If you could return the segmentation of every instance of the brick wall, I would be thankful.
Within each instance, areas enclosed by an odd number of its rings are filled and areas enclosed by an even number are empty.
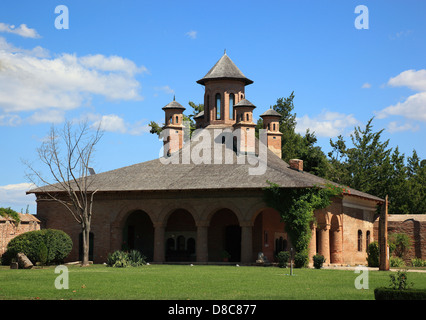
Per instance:
[[[2,217],[0,215],[0,257],[5,251],[6,253],[8,243],[15,237],[23,233],[30,231],[36,230],[40,230],[40,221],[34,216],[30,214],[19,214],[21,220],[19,224],[16,224],[13,219]]]
[[[411,259],[415,257],[423,259],[426,259],[426,214],[420,215],[388,215],[388,233],[406,233],[411,238],[412,242],[412,248],[409,250],[405,259],[406,263],[409,263]],[[374,224],[374,231],[375,239],[378,239],[378,235],[379,217]]]

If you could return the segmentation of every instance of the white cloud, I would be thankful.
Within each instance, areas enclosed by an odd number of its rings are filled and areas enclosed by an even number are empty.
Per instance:
[[[92,122],[92,127],[97,128],[101,124],[101,129],[107,132],[113,132],[134,135],[140,135],[151,130],[148,124],[144,124],[144,121],[139,121],[133,124],[127,122],[122,118],[115,114],[105,115],[93,114],[89,114],[84,117],[88,120]]]
[[[418,125],[415,126],[410,123],[406,123],[402,125],[398,125],[396,121],[395,121],[388,123],[388,129],[390,133],[393,133],[405,131],[412,131],[414,132],[420,129]]]
[[[26,205],[35,203],[35,195],[26,195],[26,192],[35,187],[35,185],[31,183],[19,183],[17,184],[13,184],[2,186],[0,186],[0,206],[10,206],[17,207],[19,206],[26,207]]]
[[[361,88],[367,89],[371,88],[371,84],[369,83],[364,83]]]
[[[195,39],[197,38],[197,31],[193,30],[190,31],[185,34],[190,38],[193,39]]]
[[[34,121],[40,121],[41,113],[48,110],[52,116],[52,110],[57,110],[55,119],[57,120],[61,112],[81,107],[95,95],[101,96],[109,100],[141,100],[140,89],[140,84],[134,76],[148,71],[144,66],[139,67],[131,60],[117,56],[91,55],[79,57],[74,54],[63,53],[52,58],[47,57],[48,51],[39,47],[32,50],[24,50],[16,48],[0,37],[0,110],[5,114],[15,114],[21,112],[38,112],[33,115]]]
[[[153,88],[155,89],[154,90],[163,92],[167,94],[172,94],[176,92],[167,85],[159,87],[158,87]]]
[[[307,114],[300,118],[296,118],[297,123],[296,128],[297,133],[304,134],[308,128],[311,132],[315,132],[317,137],[335,137],[341,134],[345,134],[346,130],[348,127],[352,130],[354,126],[359,123],[351,113],[349,115],[336,112],[323,111],[321,114],[314,118],[310,118]]]
[[[402,116],[408,119],[423,121],[426,121],[426,69],[416,71],[414,70],[407,70],[392,78],[388,81],[387,85],[395,87],[406,87],[419,92],[410,96],[403,101],[385,108],[377,112],[378,118],[385,118],[389,116]]]
[[[414,70],[408,70],[401,73],[397,76],[392,78],[388,81],[388,85],[392,86],[397,87],[403,86],[408,87],[416,91],[426,91],[426,69],[416,71]]]
[[[28,28],[26,24],[22,24],[18,27],[4,23],[0,23],[0,32],[4,32],[9,33],[16,34],[23,37],[32,38],[40,38],[40,36],[35,29]]]

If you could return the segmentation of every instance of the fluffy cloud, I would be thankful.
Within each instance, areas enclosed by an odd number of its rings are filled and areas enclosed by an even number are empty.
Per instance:
[[[40,36],[35,29],[28,28],[25,24],[21,24],[18,28],[13,25],[6,24],[4,23],[0,23],[0,32],[4,32],[9,33],[16,34],[23,37],[32,38],[40,38]]]
[[[139,121],[133,124],[128,123],[124,121],[124,119],[115,114],[105,115],[94,114],[86,115],[86,119],[92,123],[92,127],[97,128],[100,124],[101,129],[107,132],[126,133],[133,135],[140,135],[146,132],[151,131],[149,125],[144,123],[143,121]]]
[[[28,205],[35,204],[35,195],[26,195],[26,191],[27,191],[35,187],[35,185],[28,183],[19,183],[15,184],[0,186],[0,206],[10,206],[16,208],[20,206],[24,208]]]
[[[352,114],[347,115],[342,113],[326,111],[314,118],[310,118],[307,114],[300,118],[296,118],[297,123],[296,130],[299,134],[304,134],[308,128],[311,132],[315,132],[317,137],[335,137],[341,134],[345,134],[345,132],[348,127],[352,130],[354,126],[359,123]]]
[[[47,109],[57,122],[65,111],[78,108],[95,96],[101,96],[109,100],[141,100],[140,89],[140,84],[134,76],[148,71],[143,66],[139,67],[132,61],[118,56],[90,55],[79,57],[74,54],[63,53],[52,58],[46,56],[49,52],[39,47],[32,50],[24,50],[16,48],[0,37],[0,115],[6,116],[15,115],[21,112],[35,112],[32,117],[34,121],[41,121],[41,117]]]
[[[419,92],[410,96],[403,101],[385,108],[377,113],[378,118],[385,118],[389,116],[402,116],[407,119],[415,120],[426,121],[426,70],[423,69],[418,71],[412,70],[408,70],[401,73],[397,76],[392,78],[388,81],[388,86],[401,87],[406,87]]]

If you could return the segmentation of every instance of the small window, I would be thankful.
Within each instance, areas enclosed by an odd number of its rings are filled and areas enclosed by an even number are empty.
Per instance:
[[[366,247],[367,249],[370,243],[370,231],[367,231],[366,234]]]
[[[247,112],[246,116],[246,120],[248,123],[249,119],[249,114]]]
[[[178,120],[178,116],[176,116],[175,119],[175,123],[178,124],[179,122]]]
[[[169,124],[173,124],[173,118],[171,115],[169,119]]]
[[[360,230],[358,230],[358,251],[362,251],[362,231]]]
[[[216,95],[216,120],[220,120],[221,118],[221,96],[218,92]]]
[[[229,96],[229,119],[233,119],[234,107],[234,103],[235,97],[233,93],[232,92]]]
[[[277,130],[276,129],[276,125],[274,123],[273,125],[273,131]]]

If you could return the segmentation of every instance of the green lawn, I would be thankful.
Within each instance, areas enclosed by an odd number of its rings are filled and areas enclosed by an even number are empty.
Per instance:
[[[54,283],[59,274],[54,273],[56,267],[35,268],[28,270],[12,270],[4,266],[0,266],[0,299],[103,299],[127,300],[131,299],[156,300],[202,300],[206,299],[223,300],[232,300],[321,299],[348,299],[353,300],[374,299],[374,288],[389,285],[389,272],[369,271],[369,290],[359,290],[354,287],[355,278],[360,275],[349,270],[311,269],[294,269],[294,276],[288,275],[291,270],[274,267],[251,267],[190,265],[152,265],[135,268],[112,268],[101,265],[92,265],[88,267],[69,266],[69,289],[56,290]],[[426,273],[408,272],[408,281],[414,283],[414,288],[426,288]]]

